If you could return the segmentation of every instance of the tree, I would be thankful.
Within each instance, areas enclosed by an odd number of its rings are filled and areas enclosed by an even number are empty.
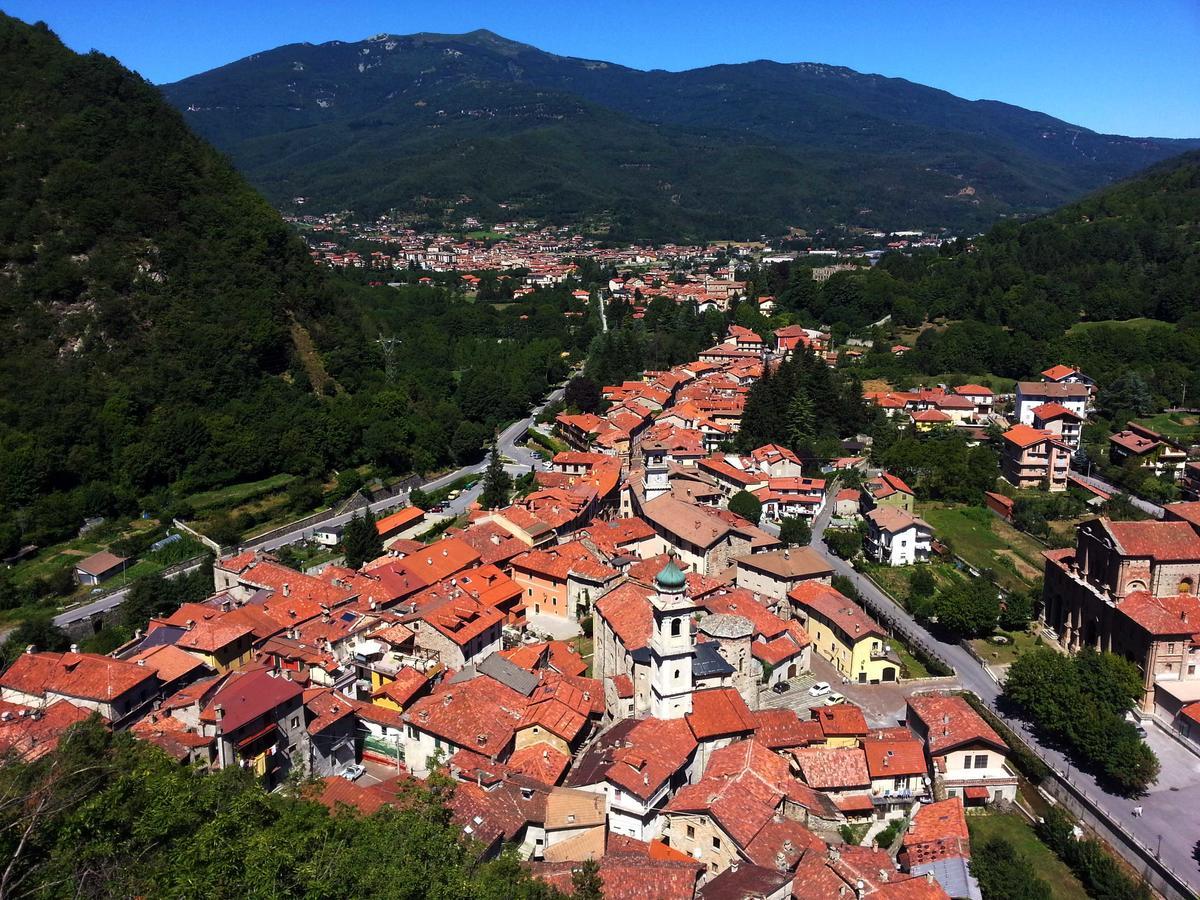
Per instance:
[[[505,470],[496,442],[493,441],[489,455],[489,461],[484,476],[482,493],[480,499],[481,505],[486,509],[495,509],[507,505],[512,484],[511,478]]]
[[[742,490],[731,496],[728,505],[729,510],[757,525],[760,520],[762,512],[762,504],[754,495],[747,491]]]
[[[799,517],[786,517],[780,521],[780,540],[788,545],[797,546],[806,546],[811,542],[812,531],[808,521]]]
[[[814,405],[806,391],[802,389],[795,394],[787,408],[787,435],[789,446],[794,450],[806,449],[814,438],[816,431],[816,421]]]
[[[564,402],[569,407],[577,409],[583,413],[596,413],[601,407],[603,400],[600,388],[594,380],[582,375],[573,378],[569,381],[564,391]]]
[[[1019,853],[1010,842],[1003,838],[996,837],[983,842],[980,846],[972,848],[970,870],[978,882],[984,900],[1052,900],[1053,894],[1048,883],[1037,877],[1035,869],[1028,859]]]
[[[939,625],[958,635],[972,637],[989,634],[995,629],[1000,607],[997,588],[981,577],[953,585],[940,593],[933,607],[936,614]]]
[[[434,504],[432,499],[421,487],[413,487],[409,494],[409,499],[410,505],[424,511],[429,510]]]
[[[359,569],[365,562],[375,559],[383,554],[383,545],[374,516],[368,506],[361,515],[356,515],[346,524],[342,542],[347,567]]]
[[[1026,630],[1032,618],[1035,600],[1040,595],[1040,591],[1031,591],[1015,591],[1005,598],[999,615],[999,625],[1003,630],[1012,631],[1022,631]]]
[[[914,568],[910,575],[910,592],[912,596],[920,598],[929,598],[936,592],[936,584],[929,566],[922,565]]]
[[[600,876],[598,863],[593,859],[586,859],[572,872],[572,897],[576,900],[604,900],[603,882]]]
[[[841,558],[848,560],[855,558],[862,551],[863,541],[861,532],[857,529],[831,529],[824,532],[824,541],[829,550]]]

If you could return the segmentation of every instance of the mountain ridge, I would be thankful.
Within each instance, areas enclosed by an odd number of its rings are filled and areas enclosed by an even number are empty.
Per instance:
[[[553,54],[482,30],[461,35],[376,35],[363,41],[284,45],[160,87],[196,130],[230,155],[247,177],[279,207],[301,194],[323,206],[348,207],[370,213],[395,207],[418,212],[418,198],[432,196],[430,218],[444,218],[447,205],[464,214],[499,218],[505,208],[553,221],[600,220],[623,236],[706,237],[833,225],[981,228],[1005,215],[1044,212],[1194,146],[1200,141],[1107,135],[998,100],[969,100],[911,81],[822,63],[761,61],[721,64],[673,73]],[[521,170],[535,147],[547,178],[533,179]],[[469,152],[477,141],[508,167],[504,173]],[[729,182],[720,204],[704,200],[714,182]],[[459,155],[457,184],[440,160]],[[396,173],[392,157],[404,160],[404,173]]]

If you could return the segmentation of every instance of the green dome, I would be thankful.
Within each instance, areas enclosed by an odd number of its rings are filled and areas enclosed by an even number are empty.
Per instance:
[[[666,590],[678,590],[684,588],[686,584],[686,575],[675,563],[672,558],[656,577],[656,583],[659,588]]]

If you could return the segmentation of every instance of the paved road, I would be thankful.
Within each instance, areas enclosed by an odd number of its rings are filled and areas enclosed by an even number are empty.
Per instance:
[[[1200,865],[1194,855],[1200,842],[1200,818],[1195,811],[1200,808],[1200,759],[1150,722],[1147,726],[1150,744],[1159,757],[1163,769],[1158,782],[1144,798],[1134,801],[1106,792],[1091,775],[1076,770],[1060,751],[1042,745],[1023,721],[998,714],[1047,764],[1063,775],[1110,818],[1154,852],[1161,846],[1160,859],[1196,889],[1200,889]],[[830,563],[836,572],[849,578],[866,599],[900,625],[900,629],[931,648],[955,669],[963,686],[977,694],[994,712],[1001,688],[961,646],[938,640],[874,584],[829,550],[823,539],[832,507],[831,503],[814,521],[812,547]],[[1140,817],[1133,817],[1132,808],[1140,803],[1145,813]]]
[[[505,465],[509,474],[518,475],[526,473],[539,462],[520,442],[545,406],[562,399],[564,389],[556,388],[543,403],[533,409],[528,416],[509,426],[500,433],[497,444],[502,456],[513,461],[513,465]],[[268,540],[244,545],[244,549],[272,550],[310,538],[316,528],[343,525],[357,513],[350,512],[328,518]],[[483,473],[487,464],[486,459],[478,463],[455,470],[430,481],[421,487],[428,492],[439,489],[466,475]],[[471,492],[465,492],[449,505],[447,513],[461,514],[483,489],[480,483]],[[371,504],[372,513],[385,512],[407,504],[407,492]]]
[[[1129,497],[1132,504],[1142,511],[1155,518],[1160,519],[1164,518],[1165,513],[1162,507],[1131,494],[1126,490],[1093,475],[1086,475],[1082,472],[1073,469],[1071,473],[1081,480],[1110,494],[1122,493]]]
[[[556,389],[525,418],[509,426],[500,433],[497,443],[501,456],[513,461],[505,466],[509,474],[516,476],[525,474],[540,461],[520,443],[544,407],[561,399],[564,392],[562,387]],[[54,618],[54,625],[65,627],[110,611],[125,601],[129,588],[124,588],[64,612]],[[245,545],[243,549],[272,550],[310,538],[317,528],[335,525],[344,525],[356,514],[352,512],[330,517],[271,539]],[[486,459],[479,463],[461,468],[432,480],[422,486],[427,491],[440,489],[467,474],[481,474],[488,464]],[[482,491],[482,480],[471,491],[465,491],[448,506],[447,514],[459,515],[464,512]],[[374,513],[386,512],[407,503],[407,492],[370,504]],[[199,568],[198,564],[184,571],[189,573]]]

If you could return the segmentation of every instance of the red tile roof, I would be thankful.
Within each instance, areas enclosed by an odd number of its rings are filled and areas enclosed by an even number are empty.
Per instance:
[[[832,587],[815,581],[807,581],[799,584],[788,593],[790,600],[801,607],[815,613],[838,628],[848,637],[855,641],[870,637],[887,638],[880,626],[871,619],[864,610]]]
[[[685,716],[688,725],[698,742],[716,737],[748,733],[755,729],[755,720],[741,695],[734,688],[714,688],[692,693],[692,712]]]
[[[840,790],[869,787],[870,779],[863,751],[858,748],[809,748],[790,751],[797,761],[806,783],[819,790]]]
[[[270,670],[260,667],[250,667],[231,673],[224,686],[213,695],[202,711],[200,717],[201,721],[212,724],[221,723],[224,733],[228,734],[248,724],[281,708],[290,706],[294,700],[302,700],[303,690],[301,686]],[[218,708],[224,711],[223,718],[219,715]]]
[[[1158,597],[1147,591],[1136,591],[1129,594],[1117,604],[1120,613],[1152,635],[1158,636],[1181,635],[1200,635],[1200,598],[1193,594],[1182,594]]]
[[[37,652],[20,654],[0,677],[0,687],[39,697],[49,692],[83,700],[109,703],[133,691],[149,687],[158,680],[152,668],[95,654]]]
[[[144,665],[156,673],[163,684],[168,685],[188,675],[200,670],[209,671],[202,661],[174,645],[157,645],[129,657],[127,661],[137,663],[144,661]]]
[[[819,723],[824,737],[828,738],[851,737],[862,737],[867,735],[869,730],[864,715],[859,707],[849,702],[845,702],[831,706],[814,707],[811,711],[811,718]]]
[[[959,856],[970,857],[970,840],[962,798],[952,797],[945,800],[920,806],[904,836],[901,857],[908,867],[930,863],[938,859]]]
[[[402,715],[405,722],[451,743],[491,758],[500,755],[510,743],[528,704],[527,697],[488,677],[482,676],[458,684],[442,683],[433,693],[414,702]]]
[[[1101,524],[1113,537],[1121,550],[1129,556],[1148,557],[1161,562],[1180,562],[1200,560],[1200,536],[1190,524],[1184,521],[1126,521],[1118,522],[1102,519]]]
[[[768,708],[759,710],[754,713],[756,726],[754,739],[770,749],[780,749],[805,746],[824,741],[824,736],[819,723],[815,721],[802,721],[793,710],[783,708]]]
[[[871,739],[861,741],[866,758],[868,770],[873,780],[891,777],[924,775],[928,773],[923,742],[913,739]]]
[[[1007,752],[1007,745],[962,697],[950,695],[929,694],[909,697],[908,708],[927,729],[925,737],[931,755],[940,756],[960,745],[975,742],[983,742]]]
[[[418,523],[423,519],[425,514],[423,510],[417,507],[410,506],[403,508],[376,522],[376,529],[380,535],[386,537],[397,533]]]
[[[651,593],[650,589],[634,582],[625,582],[604,596],[596,605],[596,612],[613,630],[624,647],[631,652],[648,646],[653,626],[653,615],[649,597]]]
[[[26,762],[32,762],[57,748],[59,740],[70,727],[88,718],[92,712],[59,699],[42,710],[0,700],[0,756],[12,755]]]
[[[549,786],[558,785],[571,762],[571,758],[546,742],[538,742],[515,751],[511,754],[507,765],[513,770]]]

